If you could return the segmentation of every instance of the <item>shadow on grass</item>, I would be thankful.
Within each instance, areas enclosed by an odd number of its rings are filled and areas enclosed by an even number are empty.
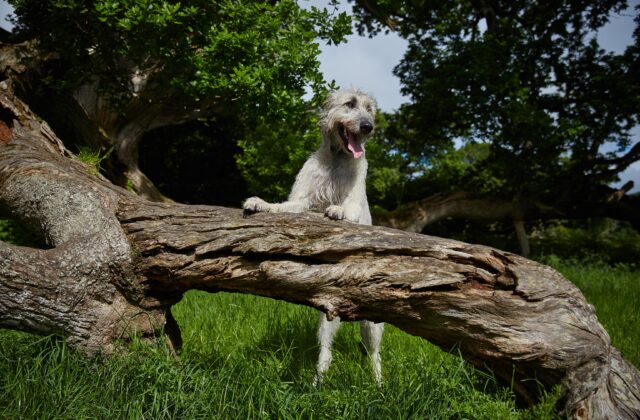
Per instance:
[[[266,333],[256,342],[256,348],[245,348],[247,357],[252,357],[266,363],[276,356],[283,364],[282,369],[281,380],[295,383],[304,382],[310,382],[315,372],[319,349],[316,335],[319,319],[319,312],[313,312],[299,317],[287,317],[283,319],[273,319],[269,321],[269,327]],[[337,354],[358,364],[366,361],[358,347],[359,335],[356,331],[359,327],[359,322],[343,322],[340,329],[335,337],[332,348],[335,366]]]

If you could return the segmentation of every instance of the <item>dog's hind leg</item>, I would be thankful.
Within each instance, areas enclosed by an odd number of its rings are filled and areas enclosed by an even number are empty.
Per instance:
[[[373,370],[375,378],[378,383],[382,383],[382,372],[381,363],[380,348],[384,327],[384,323],[376,323],[369,321],[361,321],[360,328],[362,340],[362,344],[365,349],[367,354],[371,360]]]
[[[314,385],[319,385],[322,381],[324,374],[328,370],[332,360],[331,346],[335,335],[340,325],[340,318],[337,317],[330,321],[329,321],[325,313],[320,313],[320,320],[317,334],[320,347],[320,351],[317,366],[317,372],[314,381]]]

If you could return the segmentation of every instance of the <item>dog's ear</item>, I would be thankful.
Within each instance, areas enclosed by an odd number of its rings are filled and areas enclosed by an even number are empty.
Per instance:
[[[338,96],[338,91],[332,91],[328,93],[323,105],[323,108],[325,111],[330,109],[334,107]]]
[[[322,110],[320,112],[320,124],[326,132],[329,128],[329,118],[330,110],[334,109],[338,100],[338,91],[333,91],[328,93],[326,98],[323,104]]]

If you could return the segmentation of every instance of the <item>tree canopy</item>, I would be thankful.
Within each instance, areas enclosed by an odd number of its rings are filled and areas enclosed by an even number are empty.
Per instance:
[[[15,8],[17,31],[21,36],[37,39],[39,48],[58,54],[62,62],[55,84],[76,87],[88,82],[99,81],[101,90],[110,92],[114,100],[126,102],[144,94],[149,101],[177,100],[179,105],[210,107],[235,104],[248,115],[271,113],[280,116],[283,109],[296,104],[307,85],[315,93],[322,93],[326,88],[317,60],[318,48],[315,39],[319,37],[332,42],[340,42],[349,29],[346,15],[331,16],[326,10],[302,9],[293,1],[268,2],[230,1],[216,2],[200,1],[184,3],[158,0],[92,1],[48,1],[16,0],[11,2]]]
[[[115,143],[118,157],[133,173],[137,168],[137,145],[144,133],[156,128],[203,118],[231,128],[234,140],[246,139],[240,143],[249,156],[261,145],[257,133],[271,141],[277,139],[276,133],[288,132],[290,136],[300,134],[299,127],[309,125],[308,113],[321,99],[329,87],[318,68],[319,41],[339,43],[350,30],[350,19],[346,14],[315,8],[303,9],[293,0],[275,2],[229,1],[218,2],[200,1],[184,3],[163,0],[85,1],[70,0],[52,1],[15,0],[11,2],[15,8],[17,37],[37,40],[37,49],[48,53],[54,64],[47,65],[41,78],[48,87],[72,95],[105,137],[93,143]],[[144,178],[133,188],[143,193]],[[306,89],[311,93],[309,102],[303,98]],[[136,184],[136,178],[131,173],[127,176]]]
[[[640,144],[633,145],[630,132],[640,121],[640,30],[636,28],[633,44],[621,54],[602,50],[595,35],[611,16],[627,8],[627,1],[564,1],[555,3],[523,1],[451,1],[432,2],[411,1],[357,2],[354,7],[359,32],[374,35],[381,31],[395,30],[410,43],[395,72],[402,82],[402,90],[412,101],[388,119],[390,123],[386,133],[389,148],[406,157],[404,168],[405,181],[420,190],[435,192],[467,190],[508,198],[526,197],[561,202],[569,206],[592,200],[602,200],[602,188],[618,179],[618,174],[640,158]]]

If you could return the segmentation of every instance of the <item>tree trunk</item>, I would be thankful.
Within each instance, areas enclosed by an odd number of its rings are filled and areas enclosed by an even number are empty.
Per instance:
[[[99,82],[95,81],[83,85],[76,89],[73,96],[90,121],[94,121],[101,132],[105,134],[109,142],[115,146],[116,154],[119,161],[124,167],[124,175],[128,187],[144,198],[154,201],[172,201],[161,193],[155,185],[139,168],[139,145],[145,133],[155,128],[179,123],[194,117],[190,113],[163,112],[162,104],[154,103],[149,99],[140,98],[137,93],[120,114],[115,111],[115,105],[108,99],[108,95],[100,90]]]
[[[51,248],[44,250],[0,244],[0,327],[64,335],[77,348],[89,354],[113,351],[113,341],[133,335],[156,335],[169,320],[168,310],[189,289],[250,293],[307,305],[346,320],[368,319],[392,324],[448,350],[457,346],[469,362],[512,384],[518,395],[529,404],[536,401],[539,383],[547,389],[559,383],[566,392],[566,413],[572,418],[637,418],[640,414],[640,373],[612,347],[608,336],[579,290],[554,270],[519,256],[485,247],[389,229],[329,221],[315,214],[260,214],[245,218],[239,209],[150,202],[112,185],[102,177],[92,176],[83,163],[73,159],[45,123],[38,122],[25,105],[7,91],[0,89],[0,208],[41,234]]]
[[[527,234],[525,225],[523,219],[514,219],[513,223],[516,234],[518,241],[521,250],[520,255],[524,257],[529,257],[530,251],[529,239]]]
[[[109,89],[100,85],[100,80],[93,80],[79,86],[69,95],[42,85],[40,80],[50,67],[55,67],[57,58],[52,54],[45,54],[37,49],[37,43],[31,41],[18,44],[0,44],[0,74],[4,75],[7,87],[29,98],[29,104],[37,103],[52,120],[67,133],[81,139],[84,145],[97,149],[114,146],[118,162],[113,168],[117,173],[111,174],[113,179],[151,201],[170,201],[140,169],[138,159],[138,147],[145,133],[157,128],[194,120],[214,111],[214,104],[201,100],[197,107],[187,103],[184,97],[167,88],[160,88],[153,78],[158,77],[158,66],[151,66],[143,72],[131,63],[122,62],[120,72],[129,75],[128,92],[115,100],[109,95]],[[52,96],[61,107],[51,110]]]

